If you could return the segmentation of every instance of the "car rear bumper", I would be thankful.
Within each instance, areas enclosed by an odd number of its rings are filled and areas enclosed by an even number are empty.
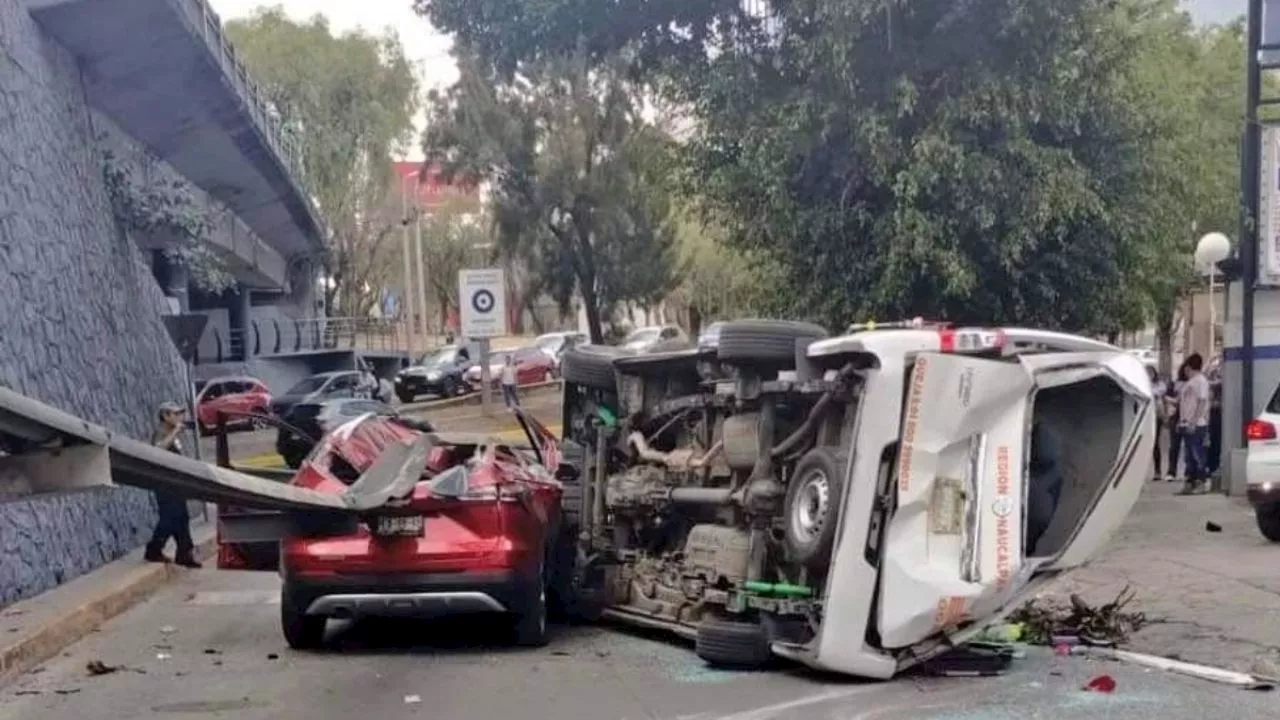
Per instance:
[[[1264,483],[1247,485],[1246,495],[1250,504],[1256,507],[1261,506],[1267,506],[1280,505],[1280,482],[1268,482]]]
[[[312,578],[292,576],[285,578],[292,595],[305,609],[306,614],[336,617],[435,617],[449,615],[494,612],[519,612],[537,596],[537,577],[526,578],[513,570],[465,572],[420,574],[329,576]]]

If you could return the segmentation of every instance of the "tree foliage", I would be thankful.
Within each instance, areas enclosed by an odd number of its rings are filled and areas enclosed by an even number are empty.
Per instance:
[[[577,53],[528,68],[509,82],[495,82],[463,55],[460,81],[444,95],[433,98],[424,145],[430,162],[440,162],[448,175],[489,182],[500,252],[523,262],[545,291],[567,312],[575,297],[582,297],[592,338],[601,342],[603,322],[616,304],[630,300],[643,305],[658,302],[674,285],[676,257],[673,222],[659,179],[666,168],[667,141],[640,117],[637,92],[614,66],[589,67],[582,54]]]
[[[263,8],[247,19],[228,22],[226,30],[238,53],[303,150],[304,182],[328,223],[328,244],[323,261],[326,274],[332,280],[326,293],[326,307],[350,315],[364,314],[376,300],[380,278],[375,277],[391,236],[400,226],[401,219],[392,158],[406,150],[412,139],[412,119],[419,106],[417,82],[398,38],[392,32],[378,37],[360,31],[334,35],[322,14],[300,23],[289,19],[280,7]]]

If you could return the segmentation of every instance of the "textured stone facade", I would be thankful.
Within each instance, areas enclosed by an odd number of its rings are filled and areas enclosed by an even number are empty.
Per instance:
[[[142,252],[120,232],[113,220],[102,177],[91,114],[84,101],[78,65],[71,55],[46,37],[17,0],[0,0],[0,339],[0,384],[118,431],[142,438],[149,433],[153,410],[162,400],[183,398],[184,370],[160,319],[166,303]],[[149,494],[129,489],[104,489],[87,492],[26,496],[0,501],[0,603],[34,594],[87,571],[134,548],[154,516]]]

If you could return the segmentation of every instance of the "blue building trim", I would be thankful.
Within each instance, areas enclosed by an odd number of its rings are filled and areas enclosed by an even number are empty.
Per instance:
[[[1280,360],[1280,345],[1276,344],[1270,345],[1255,345],[1253,349],[1252,356],[1255,361],[1260,360]],[[1224,360],[1228,362],[1241,361],[1245,358],[1244,348],[1239,347],[1230,347],[1224,349],[1223,354]]]

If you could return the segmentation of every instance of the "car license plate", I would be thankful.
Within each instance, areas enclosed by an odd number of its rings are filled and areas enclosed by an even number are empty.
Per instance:
[[[424,522],[422,516],[382,516],[377,518],[374,528],[374,533],[379,536],[393,537],[420,536],[423,530]]]

